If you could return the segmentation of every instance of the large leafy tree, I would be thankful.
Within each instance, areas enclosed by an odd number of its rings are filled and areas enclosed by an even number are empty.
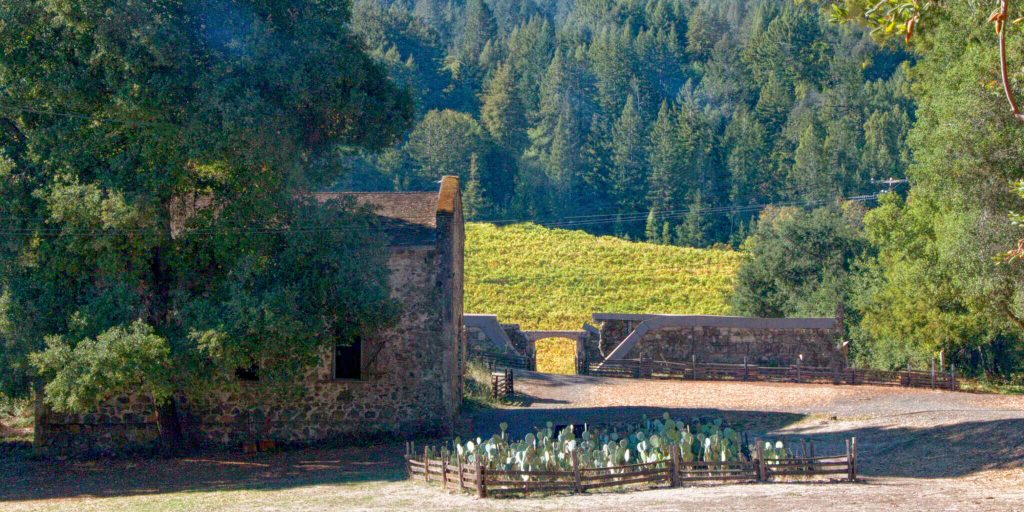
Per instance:
[[[363,50],[362,42],[348,30],[349,3],[275,0],[181,2],[149,0],[128,3],[112,0],[28,0],[0,4],[0,212],[3,227],[0,245],[0,390],[9,395],[26,395],[34,382],[45,385],[46,401],[59,410],[84,410],[117,392],[143,389],[158,402],[162,436],[171,445],[181,440],[172,395],[230,379],[235,368],[256,365],[265,388],[287,390],[326,347],[357,332],[387,325],[395,309],[388,296],[381,244],[369,235],[371,217],[347,203],[317,204],[307,192],[333,182],[339,173],[339,147],[381,148],[396,140],[412,119],[411,100]]]
[[[756,229],[742,246],[750,256],[740,268],[732,300],[734,311],[739,314],[764,317],[809,316],[828,316],[835,312],[837,304],[849,300],[855,290],[856,266],[858,261],[869,254],[870,249],[861,227],[863,211],[859,205],[849,203],[840,207],[827,207],[808,211],[791,208],[768,208],[761,215]]]

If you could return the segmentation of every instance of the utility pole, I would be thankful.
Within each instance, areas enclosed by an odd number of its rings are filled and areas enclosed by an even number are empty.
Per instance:
[[[892,177],[887,178],[889,179],[881,180],[871,179],[871,184],[883,185],[887,186],[886,192],[893,192],[896,185],[904,184],[908,183],[908,179],[896,179]]]

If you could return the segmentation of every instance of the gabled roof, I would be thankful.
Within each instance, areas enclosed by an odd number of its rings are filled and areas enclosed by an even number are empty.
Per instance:
[[[458,177],[447,176],[442,179],[438,192],[322,192],[316,194],[318,200],[323,201],[339,198],[352,198],[358,205],[369,207],[380,217],[380,225],[387,236],[391,247],[406,247],[428,245],[433,245],[436,239],[437,221],[438,214],[451,214],[455,205],[454,197],[458,194]]]

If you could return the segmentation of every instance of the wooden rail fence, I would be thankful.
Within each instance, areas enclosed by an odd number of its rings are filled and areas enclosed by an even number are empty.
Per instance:
[[[471,463],[459,456],[453,464],[447,452],[425,448],[420,455],[413,443],[406,444],[406,465],[410,478],[440,485],[445,490],[472,492],[480,498],[513,494],[548,493],[560,492],[581,493],[593,489],[629,486],[659,486],[679,487],[689,483],[726,482],[776,482],[798,478],[804,479],[824,476],[832,480],[856,481],[856,437],[846,441],[846,453],[840,455],[814,456],[814,444],[803,443],[798,456],[782,459],[765,459],[762,441],[755,440],[756,452],[750,461],[683,461],[678,446],[671,447],[669,460],[604,468],[581,468],[575,452],[571,454],[572,469],[549,471],[488,470],[479,460]],[[429,458],[429,453],[442,453],[441,459]]]
[[[930,370],[925,371],[915,370],[889,371],[848,368],[844,369],[796,365],[781,367],[770,367],[742,364],[699,363],[694,357],[689,363],[662,361],[644,358],[625,360],[609,360],[581,365],[587,374],[610,377],[678,379],[687,380],[722,380],[845,384],[867,384],[954,390],[959,389],[954,367],[948,373],[937,371],[933,362]]]
[[[482,352],[470,354],[470,359],[480,361],[486,365],[488,369],[493,371],[499,369],[510,369],[531,370],[535,368],[535,363],[531,358],[512,354],[506,354],[484,353]]]
[[[506,369],[501,372],[492,372],[492,398],[495,400],[512,400],[515,394],[514,383],[514,374],[512,369]]]

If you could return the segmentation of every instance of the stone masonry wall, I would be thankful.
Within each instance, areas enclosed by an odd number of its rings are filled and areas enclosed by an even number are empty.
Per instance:
[[[675,362],[690,362],[695,355],[698,362],[712,363],[741,364],[746,360],[749,364],[764,366],[785,366],[797,364],[803,354],[802,365],[837,368],[845,365],[843,353],[839,345],[842,335],[841,328],[741,327],[695,325],[691,326],[667,326],[649,330],[624,358],[635,359],[642,353],[644,358]],[[584,339],[587,357],[591,361],[602,361],[640,322],[636,320],[607,320],[601,323],[601,335]]]
[[[190,399],[178,396],[179,413],[187,436],[202,446],[231,446],[252,438],[253,433],[280,442],[306,442],[337,438],[447,433],[451,428],[461,395],[461,324],[451,326],[452,314],[461,318],[462,310],[441,304],[456,294],[461,307],[461,282],[453,283],[450,275],[439,277],[441,255],[431,248],[409,248],[392,251],[389,261],[391,294],[403,303],[403,312],[397,326],[364,340],[364,376],[362,380],[333,380],[331,355],[326,353],[322,363],[306,376],[303,396],[292,400],[259,399],[259,383],[233,382],[222,391]],[[159,439],[154,406],[143,396],[125,396],[112,399],[92,413],[73,415],[44,412],[40,448],[51,453],[120,452],[151,447]],[[376,357],[368,365],[366,360],[376,353]],[[260,404],[256,407],[241,405],[248,403]]]

